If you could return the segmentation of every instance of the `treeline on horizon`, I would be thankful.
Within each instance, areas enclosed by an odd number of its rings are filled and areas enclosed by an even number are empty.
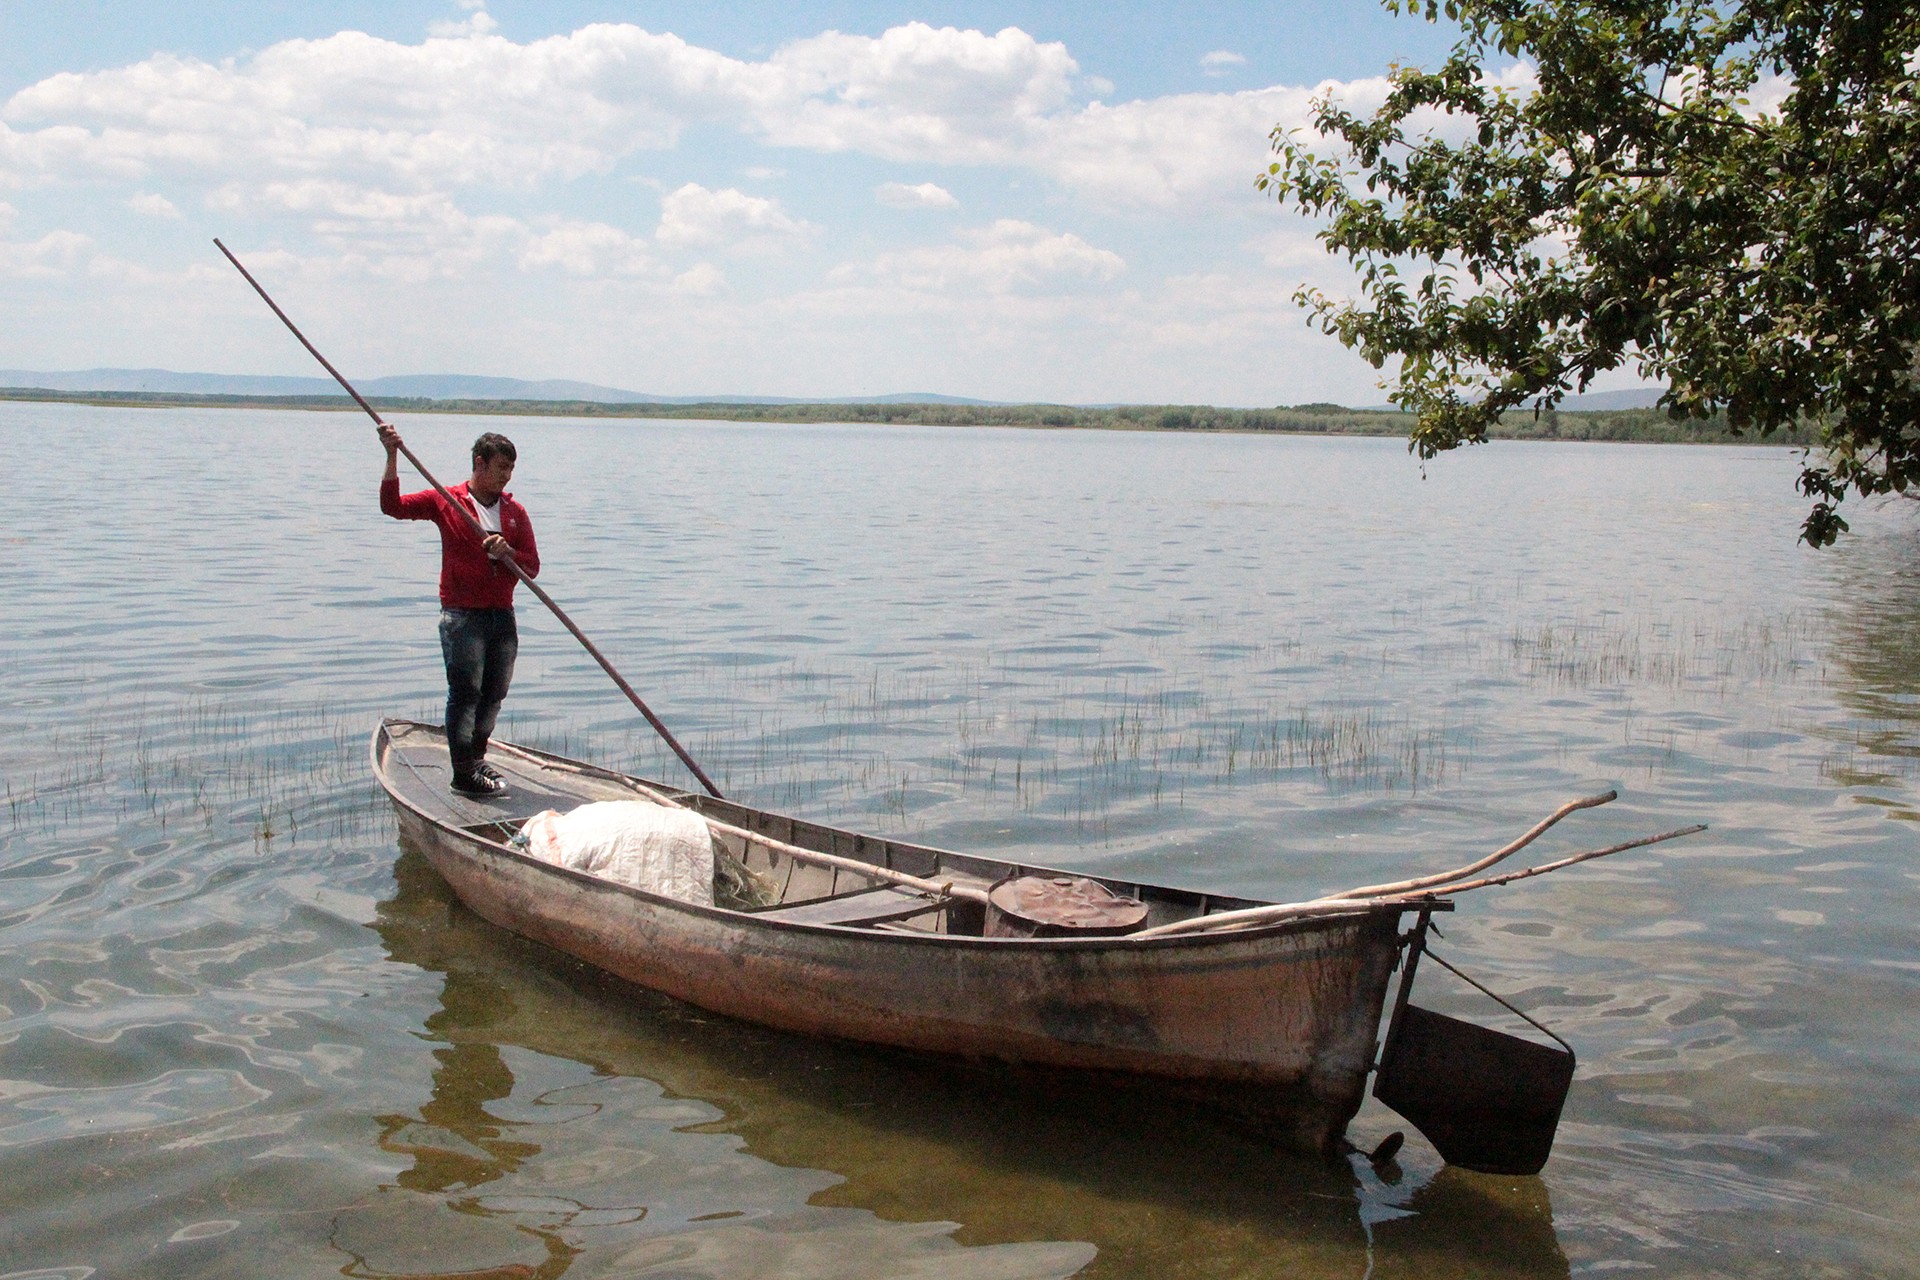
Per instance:
[[[1361,409],[1322,403],[1251,410],[1188,405],[1085,407],[1053,405],[981,405],[926,403],[816,404],[680,404],[374,397],[368,401],[379,409],[397,413],[737,421],[779,423],[834,423],[1309,434],[1317,435],[1403,436],[1411,423],[1408,415],[1397,411]],[[1804,427],[1763,437],[1733,432],[1723,417],[1678,422],[1656,407],[1630,409],[1517,411],[1505,415],[1490,435],[1500,439],[1685,443],[1769,443],[1804,447],[1814,444],[1813,433]],[[358,409],[346,396],[260,396],[135,392],[77,392],[0,388],[0,399],[152,407],[247,407],[337,411]]]

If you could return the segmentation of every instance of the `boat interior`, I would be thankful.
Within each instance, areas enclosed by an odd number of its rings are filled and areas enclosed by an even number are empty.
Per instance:
[[[722,826],[715,828],[716,861],[744,867],[744,892],[727,893],[726,874],[716,874],[716,904],[771,922],[953,936],[1013,936],[986,900],[997,886],[1030,878],[1049,880],[1062,894],[1104,894],[1145,908],[1127,911],[1127,927],[1081,932],[1073,927],[1043,928],[1023,936],[1094,936],[1135,931],[1218,912],[1262,905],[1259,901],[1104,878],[971,855],[821,825],[675,787],[654,783],[522,746],[495,741],[487,758],[508,787],[504,798],[474,799],[452,792],[450,760],[440,727],[388,720],[374,742],[375,771],[392,793],[436,822],[508,849],[525,821],[549,808],[564,813],[584,803],[612,800],[655,800],[681,805]],[[805,859],[805,850],[834,857],[833,866]],[[888,872],[923,883],[889,880]]]

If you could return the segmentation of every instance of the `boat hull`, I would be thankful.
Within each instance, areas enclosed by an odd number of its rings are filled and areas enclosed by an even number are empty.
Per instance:
[[[462,902],[488,921],[638,984],[713,1011],[787,1031],[1039,1068],[1107,1073],[1228,1112],[1295,1148],[1331,1150],[1360,1104],[1373,1058],[1385,993],[1398,959],[1397,913],[1393,910],[1265,928],[1151,939],[1006,939],[795,924],[674,901],[546,864],[437,816],[390,785],[404,838],[428,858]]]

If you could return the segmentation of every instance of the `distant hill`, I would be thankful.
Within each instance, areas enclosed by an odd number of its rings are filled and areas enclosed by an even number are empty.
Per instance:
[[[338,385],[328,377],[233,375],[153,369],[98,368],[63,372],[0,370],[0,386],[80,392],[145,392],[196,395],[246,395],[301,396],[341,394]],[[367,379],[355,385],[366,395],[432,398],[571,400],[604,403],[645,403],[657,398],[585,382],[556,380],[540,381],[460,375],[402,375]]]
[[[1585,412],[1610,411],[1628,409],[1651,408],[1657,405],[1665,389],[1658,387],[1643,387],[1616,391],[1591,393],[1571,396],[1562,401],[1559,408],[1566,411]]]
[[[74,392],[143,392],[195,395],[251,395],[290,396],[338,393],[337,385],[329,379],[316,378],[179,373],[158,369],[99,369],[57,372],[0,369],[0,386]]]
[[[619,405],[930,405],[1000,407],[1010,403],[919,391],[825,398],[727,395],[663,396],[571,380],[532,380],[459,374],[408,374],[366,379],[354,384],[366,396],[440,401],[561,402]],[[37,389],[70,393],[103,392],[230,396],[327,396],[340,394],[336,383],[324,377],[238,375],[147,369],[97,368],[59,372],[0,369],[0,389]],[[1661,389],[1648,387],[1568,397],[1560,406],[1563,411],[1596,412],[1653,407]],[[1342,405],[1296,405],[1302,411],[1353,412]],[[1065,407],[1106,410],[1130,407],[1118,402]],[[1360,412],[1393,412],[1392,406],[1365,406]]]
[[[444,400],[549,401],[613,404],[921,404],[986,405],[994,402],[928,393],[892,393],[878,396],[819,399],[725,395],[666,397],[572,380],[533,380],[454,374],[410,374],[366,379],[354,385],[367,396]],[[100,368],[58,372],[0,369],[0,387],[71,392],[138,392],[195,395],[299,396],[340,394],[336,383],[323,377],[233,375],[149,369]]]
[[[599,403],[652,403],[660,397],[574,380],[525,380],[501,377],[443,374],[413,374],[374,378],[355,385],[367,395],[436,399],[499,399],[581,401]],[[325,390],[337,390],[331,380],[325,381]]]
[[[1321,403],[1266,409],[1223,408],[1201,405],[1121,405],[1101,408],[1052,404],[1008,405],[906,393],[875,400],[806,401],[759,399],[602,402],[539,399],[437,398],[375,394],[369,398],[376,408],[404,414],[504,415],[610,419],[682,419],[757,422],[1247,432],[1361,436],[1405,436],[1412,419],[1397,410],[1371,411]],[[1771,444],[1802,448],[1817,443],[1804,427],[1761,438],[1732,432],[1721,415],[1705,421],[1676,422],[1659,409],[1631,407],[1560,413],[1508,412],[1487,428],[1489,437],[1516,440]],[[343,394],[260,395],[150,391],[68,391],[42,387],[10,388],[0,384],[0,401],[42,401],[154,407],[246,407],[351,412],[352,404]]]
[[[823,403],[856,404],[932,404],[994,406],[1011,403],[922,392],[909,392],[867,397],[848,397],[829,400]],[[803,400],[788,400],[781,403],[809,403]],[[702,403],[696,399],[688,399],[682,403]]]

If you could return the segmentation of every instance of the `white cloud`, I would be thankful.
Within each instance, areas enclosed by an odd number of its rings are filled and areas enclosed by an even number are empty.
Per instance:
[[[462,261],[476,261],[523,239],[529,233],[518,219],[500,215],[474,216],[461,209],[451,196],[440,192],[400,193],[338,181],[302,180],[251,186],[233,182],[209,194],[208,205],[223,212],[267,218],[290,214],[302,217],[320,239],[343,251],[374,254],[397,266],[393,260],[405,256],[439,259],[443,267]]]
[[[1287,215],[1279,218],[1279,226],[1248,239],[1244,245],[1266,266],[1287,272],[1323,274],[1321,269],[1331,265],[1336,273],[1350,279],[1351,274],[1344,261],[1331,255],[1317,237],[1318,225],[1299,215]]]
[[[482,183],[511,187],[605,171],[632,150],[673,146],[685,121],[706,115],[730,97],[723,82],[745,65],[633,27],[596,26],[521,46],[493,34],[402,45],[354,32],[272,45],[249,60],[212,64],[165,54],[113,71],[53,76],[17,93],[0,111],[0,163],[24,177],[138,176],[154,172],[217,174],[258,179],[327,175],[415,186]]]
[[[58,230],[47,234],[34,241],[11,242],[0,240],[0,277],[20,277],[27,278],[60,276],[70,271],[93,244],[91,237],[65,230]]]
[[[875,199],[884,206],[902,209],[925,208],[956,208],[959,202],[949,191],[931,182],[910,185],[898,182],[886,182],[875,187]]]
[[[804,238],[817,228],[787,215],[773,199],[751,196],[732,188],[711,190],[696,183],[688,183],[662,198],[662,214],[656,237],[661,243],[674,248],[729,246],[736,248],[776,249]]]
[[[0,167],[23,176],[139,176],[162,170],[284,175],[333,173],[411,184],[521,184],[606,171],[632,151],[672,147],[686,124],[710,119],[788,146],[965,163],[1009,158],[1024,124],[1066,106],[1077,67],[1065,49],[1010,27],[994,35],[911,23],[870,38],[831,33],[786,45],[765,62],[749,63],[626,24],[598,24],[520,45],[491,32],[483,10],[449,33],[409,46],[355,32],[275,44],[250,58],[217,64],[162,54],[120,69],[55,75],[15,94],[0,110]]]
[[[518,256],[519,265],[526,269],[552,268],[576,277],[629,276],[646,275],[655,269],[648,244],[609,224],[594,222],[564,222],[530,238]]]
[[[1014,158],[1027,127],[1068,105],[1078,67],[1061,43],[1041,43],[1015,27],[991,35],[912,22],[871,38],[830,33],[784,47],[766,65],[787,77],[784,87],[799,98],[757,119],[758,128],[773,144],[825,151],[852,150],[899,161],[932,159],[947,163],[1003,162]]]
[[[672,148],[686,126],[703,122],[733,128],[776,146],[826,152],[853,151],[900,162],[1023,166],[1100,195],[1155,204],[1227,182],[1237,193],[1276,119],[1303,120],[1307,88],[1076,106],[1077,65],[1064,46],[1009,27],[991,35],[910,22],[872,38],[831,33],[787,44],[762,62],[747,62],[626,24],[596,24],[522,45],[475,27],[483,11],[461,26],[464,34],[405,45],[354,32],[275,44],[249,58],[215,64],[166,54],[103,72],[58,74],[21,91],[0,108],[0,170],[16,181],[101,178],[135,181],[156,173],[255,183],[320,177],[398,189],[441,189],[469,185],[527,188],[539,182],[607,172],[635,152]]]
[[[1034,145],[1035,164],[1066,185],[1120,203],[1167,206],[1230,193],[1243,200],[1251,197],[1253,178],[1269,157],[1268,135],[1277,123],[1305,124],[1314,92],[1305,88],[1278,88],[1230,94],[1188,94],[1114,105],[1092,104],[1079,112],[1050,122]]]
[[[764,394],[831,395],[910,387],[1012,400],[1121,401],[1160,403],[1274,404],[1326,400],[1373,404],[1382,398],[1375,372],[1302,322],[1276,295],[1274,278],[1256,267],[1235,265],[1153,279],[1132,271],[1096,287],[990,289],[976,275],[957,269],[940,288],[920,288],[867,267],[846,269],[825,285],[769,298],[725,298],[675,310],[671,333],[647,341],[685,343],[657,376],[619,382],[669,394],[711,391],[716,385]],[[979,249],[979,242],[962,239],[957,248]]]
[[[87,260],[86,273],[90,278],[120,286],[163,290],[177,300],[184,290],[204,291],[210,283],[216,288],[225,288],[234,278],[230,268],[222,272],[209,263],[198,263],[183,270],[163,268],[100,251]],[[258,266],[259,262],[251,262],[249,267]]]
[[[1795,89],[1796,84],[1792,76],[1764,72],[1747,94],[1747,102],[1741,113],[1752,120],[1764,115],[1778,116]],[[1909,74],[1920,74],[1920,49],[1908,58],[1907,67]]]
[[[1215,50],[1204,54],[1199,60],[1204,74],[1211,76],[1220,76],[1228,74],[1231,70],[1246,63],[1246,58],[1241,54],[1226,50]]]
[[[920,248],[880,255],[869,270],[872,275],[908,289],[934,292],[953,289],[981,289],[997,293],[1045,287],[1058,288],[1080,282],[1106,282],[1121,274],[1126,264],[1118,254],[1094,246],[1072,233],[1058,233],[1015,219],[1001,219],[987,227],[962,233],[961,243]]]
[[[165,197],[156,193],[140,192],[130,197],[127,202],[129,208],[145,216],[166,219],[180,219],[182,215],[174,204]]]
[[[440,192],[398,193],[337,180],[304,179],[261,184],[230,183],[209,193],[208,204],[219,211],[257,215],[291,213],[324,216],[344,222],[399,225],[436,224],[449,227],[467,220],[448,195]]]
[[[487,34],[497,28],[498,24],[484,9],[482,5],[459,0],[462,9],[477,10],[469,18],[459,21],[437,21],[429,24],[429,36],[442,39],[456,39]]]
[[[311,180],[269,183],[254,189],[234,182],[209,194],[208,206],[233,215],[272,220],[291,215],[305,222],[318,242],[331,255],[332,269],[412,281],[463,276],[486,264],[506,261],[523,251],[534,234],[522,221],[505,215],[470,215],[443,192],[398,193],[341,182]],[[302,257],[309,268],[320,264],[309,255]]]
[[[199,359],[183,332],[220,333],[238,358],[279,359],[285,335],[255,334],[253,298],[229,308],[225,263],[218,288],[201,287],[192,249],[140,231],[139,219],[214,209],[250,267],[295,289],[302,307],[347,318],[341,351],[369,368],[527,366],[653,389],[834,393],[918,384],[1000,397],[1263,401],[1273,385],[1324,373],[1296,361],[1277,371],[1264,354],[1312,339],[1329,369],[1354,361],[1296,321],[1284,298],[1327,257],[1253,188],[1275,123],[1304,127],[1319,90],[1364,109],[1386,89],[1379,79],[1111,102],[1062,46],[1012,28],[992,33],[910,23],[871,37],[825,33],[743,60],[617,22],[525,42],[506,39],[477,0],[456,0],[441,10],[456,21],[412,45],[348,32],[212,62],[161,55],[113,70],[53,76],[0,102],[0,193],[23,211],[0,204],[0,272],[62,277],[28,307],[0,308],[0,341],[17,352],[66,350],[66,362],[150,364]],[[968,182],[966,232],[924,234],[926,220],[883,216],[878,208],[957,209],[955,166],[990,168]],[[87,188],[98,245],[61,227],[65,187]],[[778,252],[780,270],[732,270],[737,254]],[[799,215],[833,208],[833,235]],[[193,324],[181,310],[202,294],[215,298]],[[1339,398],[1323,391],[1279,392],[1280,399]],[[633,211],[659,198],[657,226]]]
[[[725,275],[709,262],[701,262],[673,278],[671,288],[674,293],[692,297],[709,297],[721,293],[726,287]]]

